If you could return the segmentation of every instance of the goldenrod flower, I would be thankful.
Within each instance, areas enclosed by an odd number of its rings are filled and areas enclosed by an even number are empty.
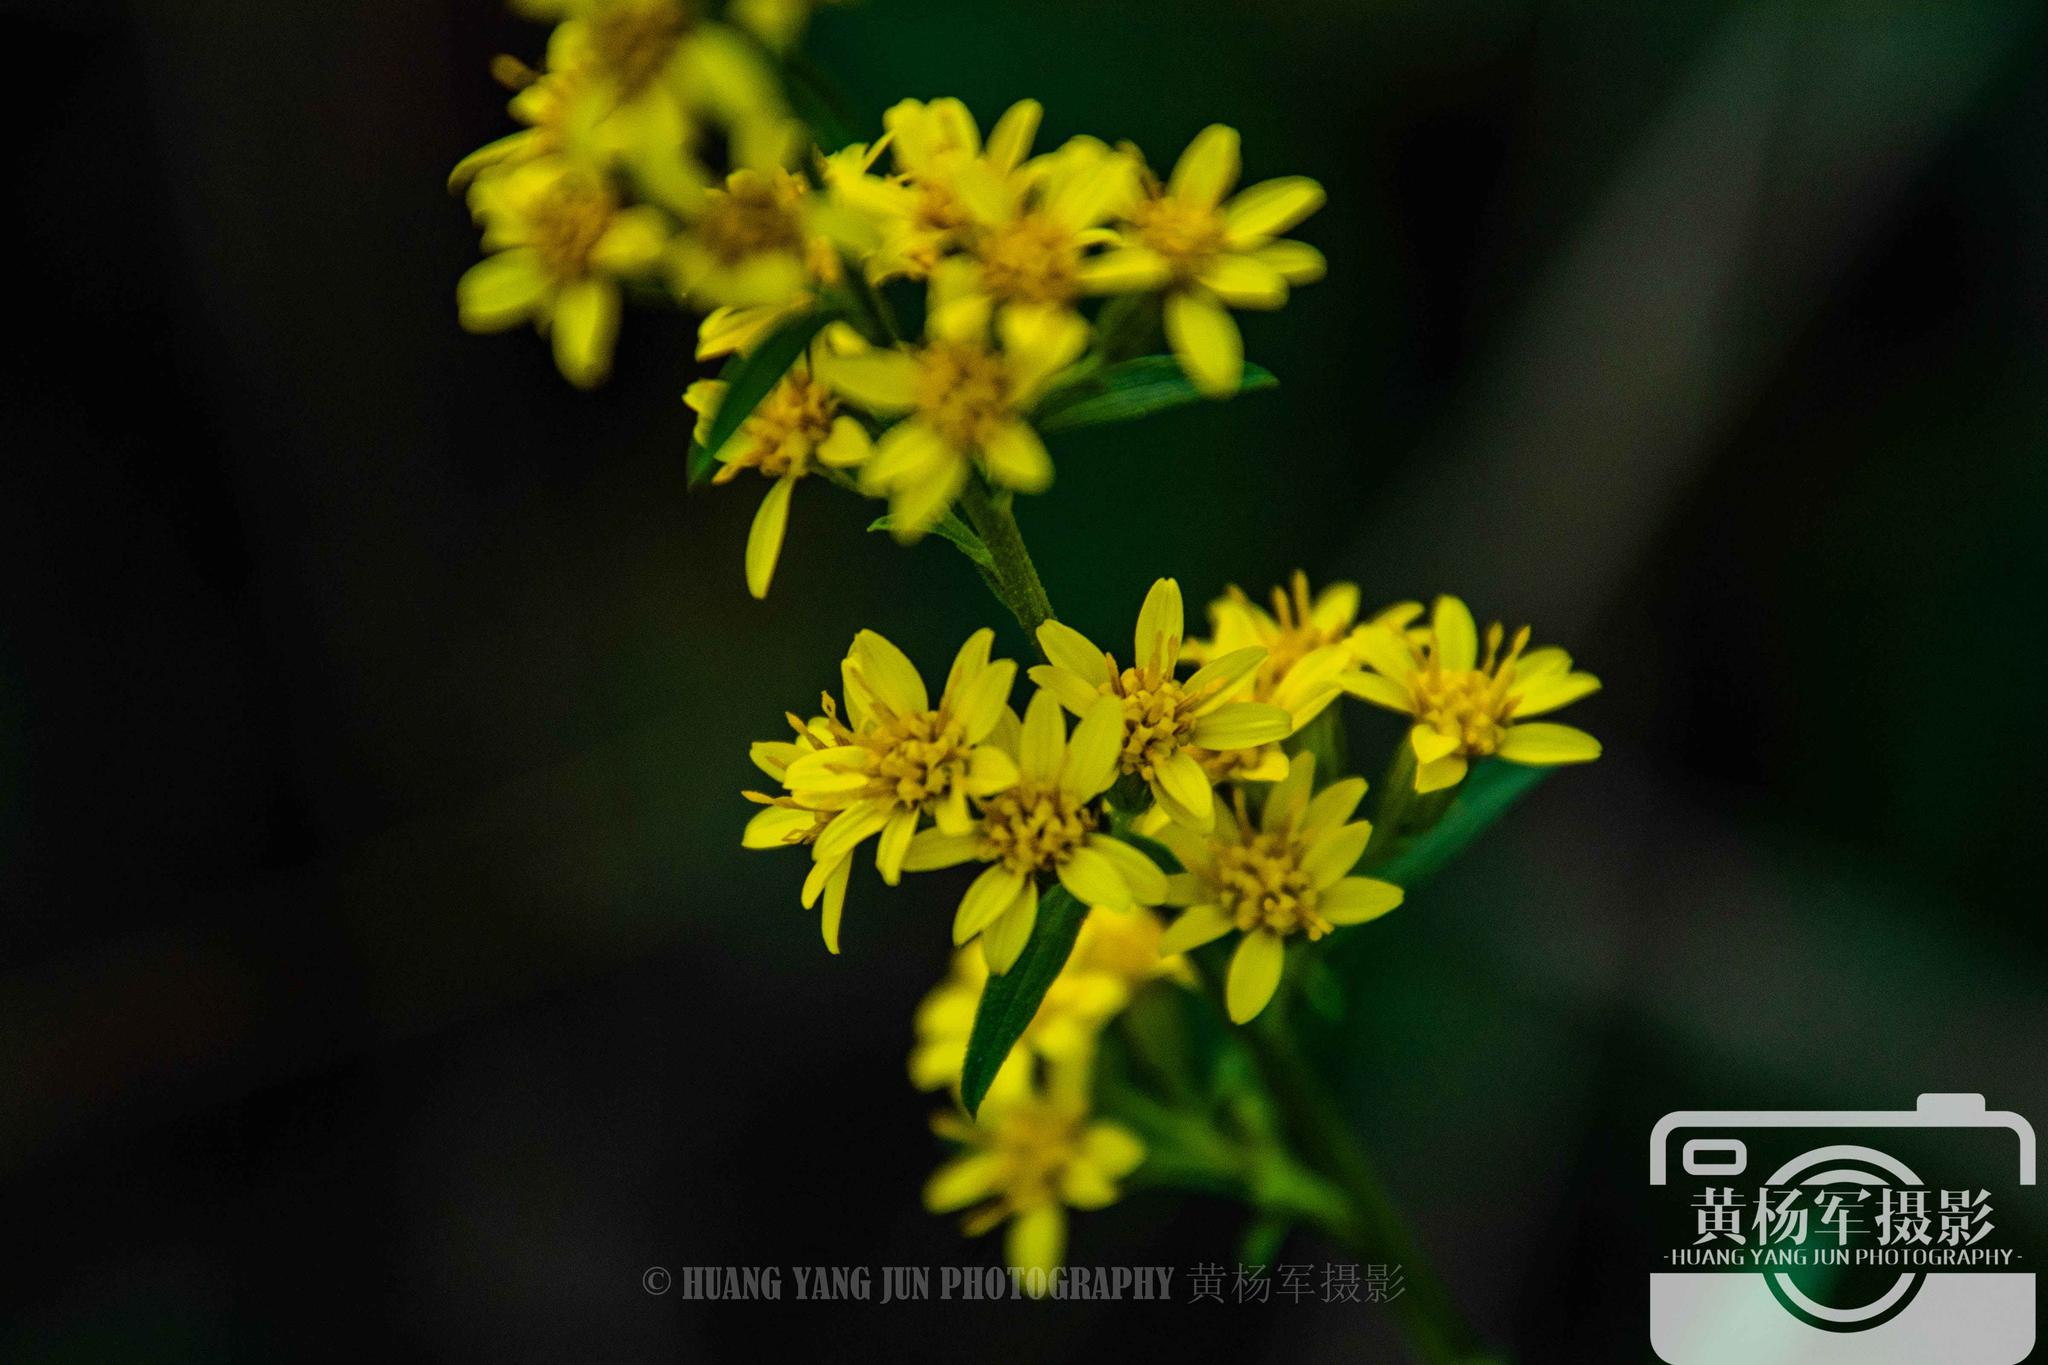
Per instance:
[[[952,1112],[935,1115],[932,1128],[939,1136],[961,1144],[962,1152],[934,1173],[924,1189],[924,1204],[934,1214],[972,1208],[962,1223],[967,1235],[978,1236],[1008,1221],[1005,1258],[1015,1272],[1051,1274],[1064,1261],[1067,1209],[1096,1210],[1116,1201],[1119,1182],[1143,1163],[1144,1145],[1122,1125],[1090,1118],[1084,1065],[1061,1065],[1052,1067],[1044,1091],[1033,1088],[1024,1068],[1006,1068],[982,1103],[974,1122]]]
[[[1416,764],[1415,791],[1430,793],[1462,782],[1472,759],[1497,756],[1515,763],[1544,766],[1592,761],[1602,753],[1599,741],[1581,730],[1560,724],[1529,721],[1597,691],[1601,683],[1591,674],[1573,671],[1570,655],[1555,646],[1528,651],[1529,627],[1519,629],[1503,655],[1504,628],[1497,622],[1487,628],[1483,660],[1474,618],[1465,603],[1453,596],[1437,597],[1428,626],[1409,634],[1388,626],[1362,628],[1352,640],[1371,671],[1348,676],[1345,686],[1353,695],[1416,719],[1408,735]]]
[[[1350,875],[1372,834],[1370,822],[1350,820],[1367,788],[1362,778],[1345,778],[1312,795],[1314,756],[1304,752],[1293,757],[1288,776],[1271,789],[1256,827],[1246,812],[1241,792],[1230,818],[1219,820],[1209,836],[1169,827],[1159,834],[1187,871],[1170,879],[1168,901],[1188,907],[1162,936],[1161,952],[1184,952],[1238,929],[1242,934],[1226,979],[1226,1005],[1233,1022],[1244,1023],[1257,1015],[1271,999],[1283,971],[1286,939],[1298,933],[1316,941],[1336,927],[1364,923],[1399,905],[1404,895],[1401,887],[1372,878]]]
[[[1100,695],[1117,698],[1123,731],[1118,760],[1120,771],[1141,777],[1171,819],[1207,831],[1214,819],[1212,784],[1196,752],[1249,749],[1287,736],[1294,722],[1287,712],[1274,704],[1234,700],[1266,656],[1265,648],[1251,645],[1210,661],[1184,681],[1174,676],[1182,652],[1184,621],[1182,594],[1176,580],[1162,577],[1149,590],[1135,626],[1133,665],[1119,670],[1114,657],[1064,622],[1046,621],[1036,635],[1049,664],[1032,667],[1029,677],[1077,715],[1090,713]]]
[[[933,308],[923,346],[872,351],[839,359],[831,367],[829,382],[854,404],[881,417],[903,416],[877,442],[875,456],[861,469],[862,488],[890,499],[893,530],[900,540],[914,540],[941,517],[977,466],[994,484],[1022,492],[1040,492],[1052,481],[1053,466],[1042,441],[1024,417],[1052,378],[1075,359],[1087,343],[1087,328],[1078,324],[1029,334],[1007,314],[1000,322],[1001,348],[991,345],[986,299]]]
[[[844,723],[828,713],[822,724],[832,743],[791,760],[782,780],[800,806],[838,812],[812,844],[815,862],[834,863],[877,835],[876,867],[887,884],[897,884],[921,816],[929,815],[943,831],[964,834],[975,826],[968,797],[990,797],[1011,787],[1019,777],[1012,756],[987,740],[1004,716],[1017,665],[989,658],[994,633],[985,628],[974,633],[959,650],[936,707],[915,667],[895,645],[873,631],[860,631],[841,667],[847,713]]]
[[[1139,906],[1122,912],[1098,908],[1089,911],[1068,958],[1021,1037],[1012,1058],[1075,1059],[1086,1055],[1103,1026],[1126,1007],[1136,991],[1149,981],[1163,976],[1186,982],[1193,978],[1184,958],[1159,953],[1162,923],[1154,912]],[[971,945],[955,952],[950,972],[922,1001],[915,1016],[916,1042],[908,1063],[912,1082],[921,1090],[939,1090],[959,1084],[976,1011],[990,975],[983,952]]]
[[[1144,852],[1101,831],[1097,798],[1115,781],[1121,727],[1118,707],[1106,701],[1088,712],[1069,739],[1058,701],[1042,692],[1033,696],[1020,727],[999,729],[994,740],[1014,758],[1015,783],[979,801],[968,827],[930,829],[913,840],[903,865],[911,870],[932,870],[977,860],[990,864],[968,887],[956,912],[952,941],[960,946],[980,935],[989,970],[998,974],[1009,970],[1028,940],[1038,912],[1040,875],[1052,875],[1082,905],[1127,912],[1135,905],[1158,904],[1166,878]]]
[[[1024,346],[1035,345],[1048,334],[1085,327],[1075,307],[1082,296],[1122,291],[1133,283],[1110,256],[1090,255],[1090,249],[1114,237],[1101,224],[1127,206],[1137,188],[1137,160],[1092,138],[1074,138],[1057,151],[1030,163],[1029,173],[1000,178],[977,163],[962,167],[953,177],[953,189],[971,219],[959,232],[966,253],[948,258],[935,269],[934,290],[946,303],[967,298],[1000,310]]]
[[[688,228],[676,238],[672,250],[673,279],[678,294],[696,303],[728,308],[788,311],[808,303],[816,286],[835,284],[842,276],[841,249],[860,251],[872,243],[872,230],[860,217],[812,189],[807,179],[772,163],[759,168],[741,167],[682,211]]]
[[[751,817],[742,836],[743,847],[754,849],[814,846],[820,834],[842,813],[837,804],[805,804],[792,795],[745,791],[742,796],[764,808]],[[795,734],[792,741],[762,741],[750,746],[750,760],[780,784],[785,783],[789,767],[800,758],[836,746],[835,707],[829,695],[824,698],[824,715],[808,722],[789,712],[785,717]],[[821,904],[821,933],[829,952],[837,955],[845,895],[850,877],[853,850],[849,847],[829,862],[815,860],[802,888],[801,903],[807,910]]]
[[[1249,187],[1222,203],[1240,174],[1239,134],[1227,126],[1211,125],[1187,146],[1164,187],[1155,182],[1129,212],[1130,244],[1105,256],[1096,269],[1122,276],[1128,288],[1164,287],[1164,323],[1170,347],[1196,385],[1211,396],[1227,397],[1239,390],[1243,366],[1242,339],[1228,308],[1274,309],[1285,303],[1291,285],[1319,280],[1326,269],[1321,254],[1304,243],[1274,239],[1317,209],[1325,198],[1320,184],[1303,176],[1276,178]]]
[[[514,119],[527,126],[483,146],[463,158],[450,173],[450,190],[461,188],[488,171],[552,157],[591,159],[593,152],[591,132],[600,108],[590,95],[590,65],[586,62],[564,66],[551,59],[546,70],[535,71],[513,57],[500,55],[491,65],[493,77],[514,92],[507,106]]]
[[[897,174],[890,178],[848,174],[841,185],[848,198],[878,216],[883,226],[883,242],[868,265],[870,277],[878,281],[900,275],[922,278],[929,276],[943,257],[960,245],[960,234],[972,218],[958,184],[964,175],[979,186],[1008,184],[1020,171],[1036,134],[1043,110],[1035,100],[1019,101],[1002,115],[984,142],[972,115],[958,98],[929,101],[903,100],[884,113],[885,141],[891,146]]]
[[[472,206],[484,228],[483,247],[489,254],[465,273],[456,287],[461,324],[472,331],[499,331],[530,319],[543,335],[551,332],[558,369],[573,383],[586,388],[602,381],[608,371],[619,320],[621,278],[644,274],[657,263],[667,236],[667,223],[658,210],[645,206],[625,207],[604,179],[572,163],[547,158],[510,168],[479,181],[471,193]]]
[[[765,599],[785,535],[793,487],[818,464],[841,469],[856,466],[867,458],[872,448],[866,433],[857,421],[839,411],[839,402],[829,387],[814,375],[810,360],[800,359],[717,452],[720,466],[712,482],[727,483],[749,468],[773,480],[752,524],[744,557],[747,586],[753,597]],[[701,380],[690,385],[683,398],[699,415],[695,439],[705,441],[727,389],[725,381]]]

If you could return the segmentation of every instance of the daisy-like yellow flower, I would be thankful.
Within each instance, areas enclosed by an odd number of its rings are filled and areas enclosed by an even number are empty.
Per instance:
[[[1048,385],[1087,345],[1085,324],[1029,334],[1007,313],[997,327],[1002,346],[991,345],[987,299],[967,299],[932,309],[924,345],[845,356],[834,362],[828,378],[842,396],[879,417],[902,417],[878,439],[874,456],[861,470],[863,489],[890,499],[892,527],[899,540],[915,540],[943,515],[977,467],[996,485],[1026,493],[1041,492],[1053,479],[1053,466],[1042,440],[1024,417]]]
[[[847,714],[844,723],[828,714],[823,723],[832,743],[791,761],[782,779],[799,806],[837,811],[834,819],[812,842],[814,861],[831,864],[877,835],[876,866],[887,884],[896,885],[921,817],[929,816],[943,832],[965,834],[975,826],[969,797],[988,798],[1011,787],[1019,776],[1013,756],[988,740],[1005,713],[1017,666],[1010,660],[990,660],[993,632],[985,628],[974,633],[958,651],[939,702],[933,706],[918,670],[898,648],[874,631],[860,631],[841,667]]]
[[[1367,788],[1362,778],[1345,778],[1312,795],[1315,757],[1305,752],[1294,757],[1287,777],[1272,788],[1256,826],[1246,813],[1241,792],[1230,818],[1221,819],[1207,837],[1170,826],[1159,834],[1187,871],[1170,879],[1168,901],[1188,907],[1162,936],[1161,952],[1185,952],[1237,929],[1242,935],[1229,969],[1225,992],[1228,1014],[1241,1024],[1258,1015],[1271,999],[1283,970],[1286,938],[1299,934],[1316,941],[1336,927],[1364,923],[1398,906],[1404,896],[1401,887],[1372,878],[1349,875],[1370,840],[1371,824],[1350,820]]]
[[[1155,913],[1140,907],[1124,912],[1095,908],[1088,913],[1067,961],[1020,1038],[1013,1058],[1071,1059],[1086,1055],[1103,1026],[1125,1008],[1137,990],[1161,976],[1188,983],[1193,977],[1183,957],[1160,955],[1159,946],[1163,925]],[[974,945],[956,951],[949,975],[926,995],[915,1015],[916,1043],[909,1060],[910,1079],[922,1091],[958,1086],[976,1012],[990,974],[983,953]]]
[[[718,451],[720,466],[712,482],[727,483],[749,468],[773,480],[752,524],[744,557],[748,591],[758,600],[767,594],[785,536],[793,487],[817,465],[848,469],[867,459],[872,447],[860,423],[839,411],[839,402],[829,386],[814,375],[811,361],[801,358]],[[684,393],[685,402],[699,414],[695,435],[700,443],[706,440],[728,386],[722,380],[699,380]]]
[[[535,71],[513,57],[501,55],[492,62],[492,76],[514,92],[508,104],[509,113],[525,127],[485,145],[462,159],[450,172],[449,189],[460,189],[488,171],[551,157],[592,159],[591,124],[601,110],[589,95],[590,69],[588,62],[570,66],[549,65],[545,71]]]
[[[1198,752],[1249,749],[1284,738],[1294,726],[1289,712],[1272,703],[1235,700],[1266,656],[1265,647],[1252,645],[1212,659],[1185,681],[1175,677],[1183,646],[1184,616],[1182,594],[1176,580],[1162,577],[1150,589],[1137,619],[1132,666],[1119,669],[1114,656],[1065,623],[1047,620],[1036,633],[1049,664],[1032,667],[1029,677],[1077,715],[1091,712],[1100,696],[1116,697],[1123,725],[1118,770],[1142,777],[1171,820],[1205,832],[1214,820],[1214,793]]]
[[[844,809],[838,803],[809,805],[787,792],[773,794],[749,790],[742,793],[747,800],[764,807],[750,819],[742,837],[743,848],[810,847]],[[779,784],[785,784],[788,768],[800,758],[834,747],[837,743],[836,708],[829,695],[824,698],[824,715],[808,722],[790,712],[785,717],[794,732],[793,741],[760,741],[749,748],[751,761]],[[829,862],[814,860],[801,892],[801,903],[805,909],[821,906],[821,934],[829,952],[838,954],[840,927],[854,850],[849,847]]]
[[[1132,289],[1142,281],[1165,290],[1164,319],[1169,345],[1194,384],[1211,396],[1228,397],[1239,390],[1243,367],[1242,339],[1229,308],[1273,309],[1285,304],[1290,286],[1320,279],[1326,266],[1320,252],[1304,243],[1274,239],[1317,209],[1325,196],[1319,183],[1304,177],[1281,177],[1256,184],[1222,202],[1240,175],[1239,134],[1227,126],[1213,125],[1200,132],[1181,155],[1164,187],[1153,181],[1128,214],[1127,246],[1104,257],[1096,269],[1122,277]]]
[[[1504,628],[1498,621],[1487,628],[1483,659],[1475,621],[1465,602],[1453,596],[1437,597],[1427,626],[1404,632],[1388,626],[1362,628],[1353,638],[1369,670],[1346,678],[1346,690],[1365,700],[1416,719],[1408,735],[1415,762],[1415,791],[1425,793],[1454,786],[1465,778],[1471,760],[1493,756],[1522,764],[1542,766],[1587,762],[1601,755],[1600,741],[1579,729],[1561,724],[1529,721],[1599,690],[1597,677],[1573,670],[1571,656],[1556,646],[1529,650],[1530,628],[1519,629],[1503,654]]]
[[[683,211],[688,228],[674,242],[670,261],[676,293],[697,304],[738,310],[786,313],[809,302],[815,287],[836,283],[842,276],[841,250],[862,251],[872,246],[872,229],[856,214],[813,190],[807,179],[778,165],[735,170],[719,188],[709,190]]]
[[[974,118],[959,99],[945,98],[931,101],[903,100],[884,113],[885,141],[890,145],[896,174],[888,177],[848,176],[844,188],[850,200],[876,215],[883,225],[883,241],[868,266],[870,277],[878,281],[899,276],[926,279],[949,252],[957,249],[973,217],[958,185],[964,175],[983,190],[984,199],[994,202],[986,187],[1004,187],[1018,177],[1042,118],[1042,106],[1031,100],[1017,102],[1000,117],[984,143]]]
[[[1005,1068],[984,1100],[974,1121],[952,1112],[935,1115],[932,1128],[941,1137],[960,1144],[960,1154],[936,1171],[923,1190],[926,1209],[939,1214],[969,1209],[962,1229],[976,1237],[1008,1221],[1005,1258],[1030,1292],[1042,1290],[1044,1279],[1063,1264],[1069,1208],[1088,1210],[1106,1207],[1120,1195],[1117,1183],[1141,1165],[1146,1151],[1136,1136],[1116,1123],[1093,1119],[1088,1106],[1086,1065],[1072,1063],[1052,1067],[1043,1090],[1032,1087],[1025,1068]]]
[[[977,161],[959,169],[952,183],[971,220],[959,233],[966,251],[936,266],[934,291],[946,300],[973,299],[1000,310],[1028,346],[1049,335],[1085,326],[1075,306],[1083,296],[1123,291],[1134,283],[1113,258],[1090,252],[1115,236],[1102,223],[1125,209],[1137,191],[1136,157],[1091,138],[1074,138],[1057,151],[1030,163],[1027,174],[999,177]]]
[[[953,942],[961,946],[979,936],[989,971],[1005,973],[1021,953],[1037,920],[1040,876],[1051,875],[1082,905],[1126,912],[1138,905],[1157,904],[1165,889],[1164,873],[1140,850],[1102,831],[1098,798],[1115,781],[1121,730],[1119,707],[1104,699],[1086,714],[1069,739],[1058,701],[1042,692],[1033,696],[1020,727],[1000,729],[993,740],[1014,758],[1015,782],[997,793],[977,799],[975,815],[965,829],[940,826],[916,836],[902,865],[911,870],[933,870],[978,860],[989,864],[962,895],[953,926]]]
[[[480,180],[471,191],[472,208],[484,228],[483,247],[490,254],[467,271],[456,286],[461,325],[472,331],[499,331],[529,320],[544,334],[551,334],[557,367],[574,384],[586,388],[601,382],[608,372],[618,326],[621,302],[620,279],[644,274],[657,264],[667,238],[667,223],[659,211],[647,206],[625,207],[605,179],[577,165],[552,158],[521,164]]]

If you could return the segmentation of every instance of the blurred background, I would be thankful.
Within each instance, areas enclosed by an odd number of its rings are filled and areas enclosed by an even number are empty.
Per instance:
[[[353,5],[0,0],[9,50],[11,305],[0,492],[8,606],[0,626],[0,1210],[22,1259],[0,1293],[0,1358],[32,1361],[751,1359],[850,1333],[900,1359],[1194,1350],[1260,1360],[1402,1358],[1383,1307],[715,1305],[644,1293],[647,1266],[990,1264],[916,1196],[939,1153],[903,1072],[913,1005],[944,970],[951,881],[884,898],[858,877],[837,959],[795,900],[802,859],[740,851],[747,745],[818,694],[857,625],[883,630],[935,672],[975,624],[1017,631],[942,543],[899,552],[844,493],[806,484],[771,602],[747,599],[739,570],[754,486],[685,495],[687,322],[633,313],[608,388],[572,393],[532,335],[463,336],[451,295],[475,234],[441,182],[458,156],[507,128],[489,56],[537,57],[544,34],[480,0]],[[958,94],[986,119],[1026,94],[1047,102],[1047,135],[1130,136],[1164,166],[1210,120],[1242,127],[1247,175],[1313,174],[1330,203],[1298,233],[1327,252],[1330,277],[1246,331],[1281,390],[1057,442],[1058,486],[1019,508],[1060,614],[1101,639],[1121,636],[1151,578],[1174,573],[1193,601],[1307,572],[1359,581],[1369,602],[1450,591],[1570,649],[1608,685],[1569,717],[1605,739],[1606,758],[1548,782],[1464,862],[1370,932],[1335,1058],[1349,1106],[1464,1305],[1525,1361],[1644,1360],[1645,1134],[1668,1109],[1909,1106],[1919,1091],[1970,1090],[2048,1123],[2040,807],[2048,396],[2048,80],[2037,4],[1289,3],[880,0],[820,16],[807,51],[872,116],[899,96]],[[1075,1264],[1232,1262],[1242,1221],[1233,1207],[1145,1192],[1074,1223]],[[1302,1236],[1288,1260],[1349,1259]]]

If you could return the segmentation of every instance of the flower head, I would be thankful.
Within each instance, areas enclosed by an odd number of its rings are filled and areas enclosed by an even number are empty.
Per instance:
[[[929,101],[903,100],[884,114],[885,139],[892,151],[895,175],[849,177],[844,186],[849,198],[875,214],[882,224],[883,241],[867,267],[872,279],[881,280],[897,276],[927,278],[949,252],[959,249],[963,231],[973,222],[970,197],[992,202],[1019,175],[1042,117],[1042,107],[1034,100],[1018,101],[997,120],[985,142],[970,111],[956,98]]]
[[[471,191],[471,206],[484,229],[483,246],[489,254],[466,272],[456,286],[460,321],[471,331],[498,331],[531,319],[538,330],[552,335],[557,366],[572,383],[587,387],[600,382],[608,372],[619,320],[621,279],[646,273],[658,260],[669,230],[665,218],[651,207],[625,207],[607,179],[575,163],[549,157],[514,166],[480,180]]]
[[[1390,625],[1363,628],[1352,638],[1369,670],[1346,678],[1346,690],[1368,701],[1415,718],[1408,735],[1416,765],[1415,791],[1428,792],[1453,786],[1464,779],[1471,760],[1495,755],[1515,763],[1543,766],[1591,761],[1602,752],[1598,739],[1571,726],[1528,720],[1596,692],[1601,684],[1595,676],[1573,670],[1570,655],[1556,647],[1528,650],[1530,630],[1525,626],[1509,641],[1498,621],[1487,628],[1483,658],[1474,618],[1464,602],[1453,596],[1437,597],[1427,626],[1404,632]]]
[[[793,486],[817,467],[846,468],[860,464],[872,450],[865,432],[853,418],[842,413],[832,389],[815,376],[810,360],[800,359],[717,452],[720,466],[712,482],[727,483],[749,468],[773,481],[753,521],[745,554],[746,580],[752,596],[765,599],[784,538]],[[706,439],[728,387],[720,379],[694,382],[684,394],[685,402],[699,414],[695,437],[700,443]]]
[[[916,836],[903,866],[926,871],[978,860],[988,865],[963,894],[952,929],[956,946],[980,936],[989,970],[1000,975],[1020,954],[1037,920],[1040,877],[1054,877],[1081,905],[1126,912],[1135,905],[1157,904],[1165,889],[1165,877],[1143,852],[1103,831],[1098,799],[1115,779],[1121,726],[1117,707],[1107,702],[1091,709],[1069,738],[1058,701],[1042,692],[1034,695],[1020,726],[999,729],[993,740],[1014,758],[1015,781],[994,794],[978,796],[972,818],[961,828],[939,827]]]
[[[1038,640],[1050,663],[1031,668],[1030,677],[1078,715],[1088,713],[1103,695],[1117,699],[1123,733],[1117,756],[1119,772],[1140,776],[1172,820],[1203,831],[1213,823],[1213,789],[1198,752],[1249,749],[1287,736],[1294,723],[1284,708],[1268,703],[1235,700],[1267,653],[1262,646],[1248,646],[1212,660],[1185,680],[1175,677],[1182,650],[1185,617],[1179,584],[1170,578],[1155,581],[1138,616],[1131,666],[1119,668],[1114,657],[1073,628],[1052,620],[1039,627]]]
[[[1234,1022],[1244,1023],[1262,1011],[1276,989],[1284,963],[1285,941],[1296,934],[1316,941],[1336,927],[1367,922],[1400,904],[1402,888],[1376,879],[1349,875],[1371,838],[1370,822],[1350,820],[1367,788],[1362,778],[1345,778],[1312,795],[1315,757],[1303,752],[1292,759],[1288,776],[1271,789],[1256,824],[1247,813],[1241,792],[1231,813],[1206,836],[1170,827],[1160,834],[1187,871],[1169,880],[1168,902],[1188,907],[1163,935],[1161,952],[1184,952],[1237,929],[1242,935],[1230,966],[1226,989],[1227,1010]]]
[[[1035,493],[1049,486],[1054,472],[1046,447],[1025,416],[1054,375],[1071,363],[1086,345],[1088,330],[1082,323],[1032,332],[1007,314],[996,329],[1002,344],[992,343],[987,300],[964,299],[952,305],[935,300],[924,345],[846,356],[833,365],[829,379],[845,399],[880,418],[901,417],[878,440],[874,457],[862,468],[862,487],[890,498],[892,526],[899,539],[916,539],[942,516],[976,468],[1000,487]]]
[[[1151,910],[1141,907],[1124,912],[1093,908],[1087,915],[1069,957],[1024,1031],[1008,1065],[1032,1057],[1053,1061],[1085,1057],[1100,1031],[1147,982],[1163,976],[1187,982],[1192,976],[1183,958],[1159,953],[1162,922]],[[913,1083],[925,1091],[953,1087],[959,1083],[975,1014],[990,974],[982,951],[971,945],[955,952],[949,975],[929,992],[918,1008],[915,1021],[917,1042],[908,1062]]]
[[[1164,186],[1153,179],[1128,215],[1127,245],[1104,258],[1097,270],[1117,273],[1129,281],[1149,280],[1166,291],[1164,317],[1169,345],[1196,386],[1215,397],[1235,394],[1243,376],[1242,340],[1229,308],[1274,309],[1286,302],[1290,285],[1314,281],[1324,274],[1324,259],[1311,245],[1274,238],[1315,211],[1324,200],[1321,185],[1304,177],[1283,177],[1256,184],[1223,201],[1240,174],[1239,134],[1224,125],[1205,128],[1182,154]]]
[[[1006,1262],[1018,1272],[1038,1271],[1048,1275],[1064,1260],[1067,1209],[1098,1209],[1116,1201],[1119,1181],[1143,1163],[1144,1145],[1123,1126],[1092,1118],[1087,1101],[1085,1064],[1053,1065],[1043,1089],[1032,1086],[1027,1070],[1006,1069],[984,1100],[974,1122],[951,1112],[934,1117],[934,1132],[961,1145],[961,1152],[932,1176],[923,1191],[926,1209],[938,1214],[970,1209],[962,1225],[968,1236],[980,1235],[1007,1221]]]
[[[1004,715],[1016,664],[989,658],[994,632],[984,629],[969,637],[956,656],[943,693],[934,706],[916,669],[897,647],[872,630],[859,632],[841,668],[847,713],[843,720],[829,695],[823,699],[823,715],[799,726],[797,745],[766,751],[756,745],[756,762],[780,779],[788,800],[770,799],[772,813],[759,814],[749,827],[748,844],[805,843],[813,850],[813,878],[822,887],[869,837],[878,837],[875,863],[886,884],[897,884],[916,828],[927,815],[943,830],[964,832],[973,826],[968,798],[993,796],[1017,781],[1012,756],[986,741]],[[829,914],[825,929],[827,947],[837,952],[837,915]]]

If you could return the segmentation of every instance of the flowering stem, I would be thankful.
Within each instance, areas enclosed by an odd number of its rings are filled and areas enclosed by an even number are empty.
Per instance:
[[[1035,645],[1037,628],[1055,615],[1008,500],[992,497],[986,485],[978,479],[970,479],[959,500],[971,525],[989,552],[995,566],[989,582],[1001,601],[1013,613]]]
[[[1398,1268],[1406,1288],[1391,1304],[1421,1359],[1433,1365],[1472,1365],[1490,1358],[1472,1326],[1462,1317],[1323,1085],[1296,1047],[1277,1002],[1244,1031],[1286,1124],[1312,1164],[1343,1191],[1349,1206],[1343,1237],[1361,1260]]]
[[[1369,841],[1360,863],[1368,868],[1384,862],[1400,836],[1413,799],[1416,767],[1412,745],[1404,733],[1397,743],[1380,788],[1380,797]]]

